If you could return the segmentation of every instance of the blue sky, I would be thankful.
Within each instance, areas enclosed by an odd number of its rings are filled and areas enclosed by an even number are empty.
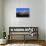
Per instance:
[[[29,12],[30,10],[30,8],[16,8],[16,12]],[[32,7],[31,10],[32,12]]]

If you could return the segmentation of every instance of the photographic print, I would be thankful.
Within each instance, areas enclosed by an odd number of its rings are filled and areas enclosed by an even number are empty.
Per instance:
[[[16,8],[16,17],[29,17],[29,8]]]

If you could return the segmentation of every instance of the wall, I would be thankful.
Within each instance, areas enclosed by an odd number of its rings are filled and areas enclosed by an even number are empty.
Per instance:
[[[16,26],[24,26],[25,27],[25,26],[36,26],[36,27],[39,27],[39,39],[45,39],[45,19],[44,18],[45,18],[45,15],[44,15],[45,13],[44,12],[45,10],[44,10],[44,1],[43,0],[35,0],[35,1],[34,0],[4,0],[4,26],[5,26],[5,30],[7,32],[7,36],[9,34],[9,27],[12,26],[14,27],[15,26],[16,27]],[[16,18],[16,9],[17,7],[21,7],[22,9],[23,7],[28,7],[28,8],[31,8],[32,7],[32,16],[30,11],[30,17],[29,18]],[[31,2],[33,2],[31,3]],[[30,10],[31,11],[31,10]]]
[[[0,0],[0,39],[2,36],[2,0]]]
[[[35,0],[33,3],[33,8],[32,6],[33,10],[33,14],[34,18],[33,17],[34,20],[32,21],[35,21],[34,25],[36,25],[36,23],[39,28],[39,36],[40,34],[39,38],[41,39],[45,39],[45,5],[44,0]]]
[[[45,1],[45,41],[46,39],[46,0]]]

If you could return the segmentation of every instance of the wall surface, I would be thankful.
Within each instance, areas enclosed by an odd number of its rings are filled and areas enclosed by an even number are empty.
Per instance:
[[[2,0],[0,0],[0,39],[2,36]]]
[[[35,0],[33,3],[33,8],[32,6],[33,10],[33,14],[34,18],[33,19],[35,20],[32,20],[37,22],[34,22],[34,25],[36,25],[36,23],[39,28],[39,38],[41,39],[45,39],[45,7],[44,0]]]
[[[45,1],[45,41],[46,39],[46,0]]]
[[[21,26],[20,27],[22,26],[27,27],[27,26],[34,27],[32,26],[39,27],[39,39],[43,39],[44,41],[45,37],[45,11],[44,7],[45,9],[44,4],[44,0],[34,0],[36,1],[32,0],[4,0],[4,20],[5,32],[6,30],[8,36],[9,32],[9,28],[10,26],[15,27]],[[27,8],[25,7],[31,8],[32,6],[32,16],[31,13],[31,9],[30,12],[30,17],[28,18],[17,18],[16,15],[16,8]]]

